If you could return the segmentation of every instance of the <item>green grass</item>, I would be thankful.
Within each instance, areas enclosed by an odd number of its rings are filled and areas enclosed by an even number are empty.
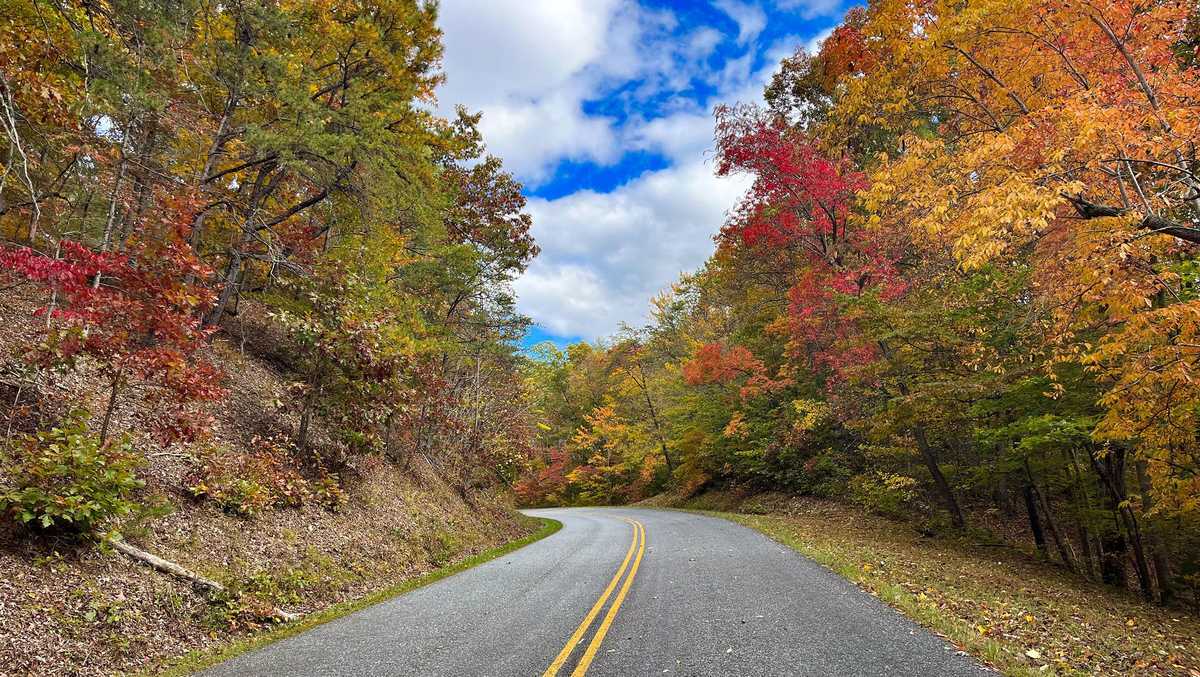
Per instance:
[[[865,514],[851,507],[817,500],[794,504],[786,513],[755,514],[694,510],[747,525],[834,571],[1002,673],[1019,677],[1054,675],[1153,675],[1200,675],[1200,621],[1183,609],[1163,608],[1142,601],[1133,595],[1097,584],[1010,548],[985,547],[962,539],[924,537],[907,525]]]
[[[549,536],[563,527],[561,522],[545,518],[531,518],[540,522],[540,527],[530,535],[437,569],[355,600],[339,603],[308,615],[296,622],[279,626],[267,631],[235,641],[227,645],[207,651],[195,651],[175,660],[163,670],[146,674],[158,674],[170,677],[189,675],[248,652],[301,633],[326,623],[453,575],[509,553]]]

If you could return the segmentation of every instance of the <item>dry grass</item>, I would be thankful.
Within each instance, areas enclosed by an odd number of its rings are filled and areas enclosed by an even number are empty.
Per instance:
[[[722,499],[691,504],[687,507],[726,510],[740,507],[741,513],[721,512],[717,514],[750,526],[820,562],[1008,675],[1163,675],[1200,676],[1200,620],[1181,609],[1164,609],[1117,590],[1098,585],[1011,548],[922,536],[906,524],[864,514],[855,508],[826,501],[781,498],[749,504]]]

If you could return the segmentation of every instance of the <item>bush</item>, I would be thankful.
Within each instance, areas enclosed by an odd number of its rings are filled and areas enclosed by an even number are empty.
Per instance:
[[[89,532],[108,519],[127,515],[141,506],[131,498],[133,493],[145,484],[134,474],[138,464],[127,438],[101,443],[99,437],[88,430],[88,412],[75,411],[58,427],[16,440],[9,448],[0,452],[0,457],[5,467],[5,476],[0,482],[0,513],[20,524],[46,529],[56,528],[80,533]]]
[[[205,461],[189,476],[187,488],[194,498],[211,500],[225,512],[244,517],[253,517],[271,508],[296,508],[314,501],[332,511],[340,509],[347,500],[346,492],[342,489],[339,476],[321,471],[311,480],[304,477],[290,442],[282,437],[256,437],[245,450],[211,449]]]
[[[912,505],[918,496],[918,484],[916,480],[906,476],[880,472],[858,475],[850,480],[850,494],[852,501],[876,513],[892,517],[902,517],[909,516]]]

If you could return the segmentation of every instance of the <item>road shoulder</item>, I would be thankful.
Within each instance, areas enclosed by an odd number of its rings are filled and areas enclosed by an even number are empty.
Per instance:
[[[513,552],[556,533],[564,526],[558,520],[542,517],[532,517],[540,522],[540,526],[531,534],[373,593],[359,599],[336,604],[308,615],[298,621],[274,628],[211,651],[194,652],[181,658],[160,674],[166,677],[190,675],[236,657],[299,634],[353,613],[433,583]]]
[[[1194,675],[1200,671],[1200,621],[1178,609],[1163,609],[1126,594],[1090,582],[1010,548],[994,547],[982,552],[950,538],[925,538],[905,524],[869,515],[840,504],[804,499],[794,501],[785,513],[755,514],[694,510],[753,528],[833,571],[986,664],[1008,675]]]

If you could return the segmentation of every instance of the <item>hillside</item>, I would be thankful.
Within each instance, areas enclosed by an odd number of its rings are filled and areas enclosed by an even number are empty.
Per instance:
[[[147,483],[133,497],[141,504],[154,506],[150,514],[131,517],[111,526],[136,546],[224,584],[230,592],[212,600],[181,580],[159,573],[117,552],[65,533],[33,538],[26,531],[6,526],[0,533],[0,629],[0,674],[103,675],[119,671],[151,671],[186,653],[211,649],[270,626],[273,608],[304,615],[379,590],[527,534],[532,527],[512,511],[508,498],[491,490],[472,491],[469,502],[421,458],[405,469],[378,457],[356,458],[338,470],[335,488],[346,495],[331,505],[314,499],[293,507],[280,501],[227,503],[195,494],[199,474],[218,451],[263,449],[255,440],[272,436],[298,423],[281,403],[286,401],[290,374],[274,361],[256,353],[264,328],[217,338],[205,352],[223,371],[229,396],[211,409],[215,417],[211,434],[200,447],[155,444],[135,423],[147,406],[143,399],[130,398],[115,417],[116,429],[132,431],[138,452],[145,460],[137,475]],[[33,303],[9,294],[0,310],[0,335],[7,346],[21,345],[36,333],[38,320],[30,313]],[[87,403],[102,396],[95,375],[76,374],[47,386],[51,397],[36,398],[24,393],[21,401]],[[276,470],[314,479],[301,459],[284,456]],[[312,436],[327,439],[331,430],[317,421]],[[255,480],[253,463],[242,470],[244,479]],[[15,366],[9,357],[0,373],[12,374]],[[6,380],[5,397],[13,397],[12,382]],[[0,465],[0,487],[10,480]]]
[[[107,3],[13,0],[0,11],[0,568],[0,674],[90,674],[157,670],[180,654],[220,646],[269,626],[374,592],[526,535],[534,528],[513,511],[505,490],[525,455],[531,420],[512,393],[521,387],[517,341],[530,322],[516,311],[512,284],[536,254],[521,186],[483,144],[478,115],[462,109],[444,117],[432,113],[444,55],[436,4],[398,0],[370,3]]]

